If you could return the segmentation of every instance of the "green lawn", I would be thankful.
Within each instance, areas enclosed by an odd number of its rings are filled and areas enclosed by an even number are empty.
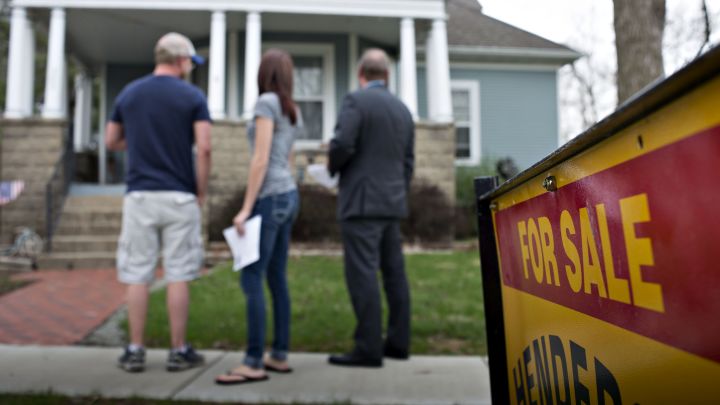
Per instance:
[[[18,289],[32,283],[32,281],[24,280],[20,281],[12,280],[10,276],[4,274],[0,274],[0,296],[4,294],[8,293],[16,289]]]
[[[406,267],[411,286],[412,308],[412,354],[463,354],[486,355],[486,346],[479,260],[476,252],[449,253],[406,255]],[[291,259],[288,272],[292,306],[292,336],[291,351],[342,352],[350,349],[354,318],[343,278],[342,261],[341,257],[300,257]],[[187,339],[198,348],[242,349],[246,338],[244,297],[238,283],[239,273],[232,272],[228,263],[215,268],[211,274],[191,284],[191,305]],[[169,338],[165,305],[165,289],[151,295],[146,333],[148,345],[152,347],[167,347]],[[268,318],[268,343],[271,339],[272,324]],[[268,316],[270,316],[269,293],[266,293]]]

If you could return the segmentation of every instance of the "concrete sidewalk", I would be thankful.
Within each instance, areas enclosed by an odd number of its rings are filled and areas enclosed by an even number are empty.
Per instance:
[[[253,403],[271,402],[278,403],[304,403],[321,404],[337,402],[348,402],[354,404],[422,404],[426,405],[457,404],[490,404],[489,374],[485,359],[478,357],[452,356],[414,356],[408,361],[386,360],[382,369],[361,369],[334,367],[327,364],[327,354],[291,353],[290,361],[295,371],[291,374],[270,374],[270,381],[227,387],[214,384],[213,377],[240,364],[242,359],[242,353],[203,350],[207,363],[205,367],[178,373],[167,373],[164,368],[167,350],[149,350],[147,354],[147,368],[144,373],[134,374],[125,373],[114,365],[122,350],[118,348],[13,346],[0,344],[0,392],[9,393],[51,392],[71,396],[99,395],[108,398],[140,397],[144,398]]]

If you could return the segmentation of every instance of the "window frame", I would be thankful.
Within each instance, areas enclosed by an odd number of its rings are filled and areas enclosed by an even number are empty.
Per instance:
[[[335,57],[335,51],[333,43],[308,43],[266,42],[262,44],[262,51],[272,48],[277,48],[285,50],[292,56],[298,56],[321,57],[324,74],[322,99],[313,97],[307,97],[302,99],[302,101],[322,101],[323,105],[323,113],[322,132],[320,140],[298,140],[294,142],[294,150],[316,150],[324,143],[329,142],[333,135],[334,122],[336,118]]]
[[[451,90],[467,91],[469,99],[469,120],[465,123],[469,128],[470,140],[470,158],[455,158],[455,162],[457,166],[472,166],[480,164],[482,153],[480,118],[480,82],[473,80],[451,80]],[[456,119],[455,126],[458,127],[458,122]],[[458,151],[455,147],[454,154]]]

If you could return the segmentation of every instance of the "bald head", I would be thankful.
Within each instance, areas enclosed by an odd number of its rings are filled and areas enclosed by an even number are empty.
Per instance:
[[[389,67],[389,59],[387,55],[383,50],[376,48],[372,48],[365,51],[362,56],[358,66],[359,75],[367,81],[380,80],[387,80]]]

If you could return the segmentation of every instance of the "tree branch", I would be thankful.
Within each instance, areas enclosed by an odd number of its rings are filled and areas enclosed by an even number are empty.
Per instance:
[[[702,53],[704,48],[707,46],[710,41],[711,32],[711,28],[709,14],[707,7],[706,0],[702,0],[702,9],[704,28],[704,33],[703,42],[700,47],[695,57],[695,58],[699,57]]]

